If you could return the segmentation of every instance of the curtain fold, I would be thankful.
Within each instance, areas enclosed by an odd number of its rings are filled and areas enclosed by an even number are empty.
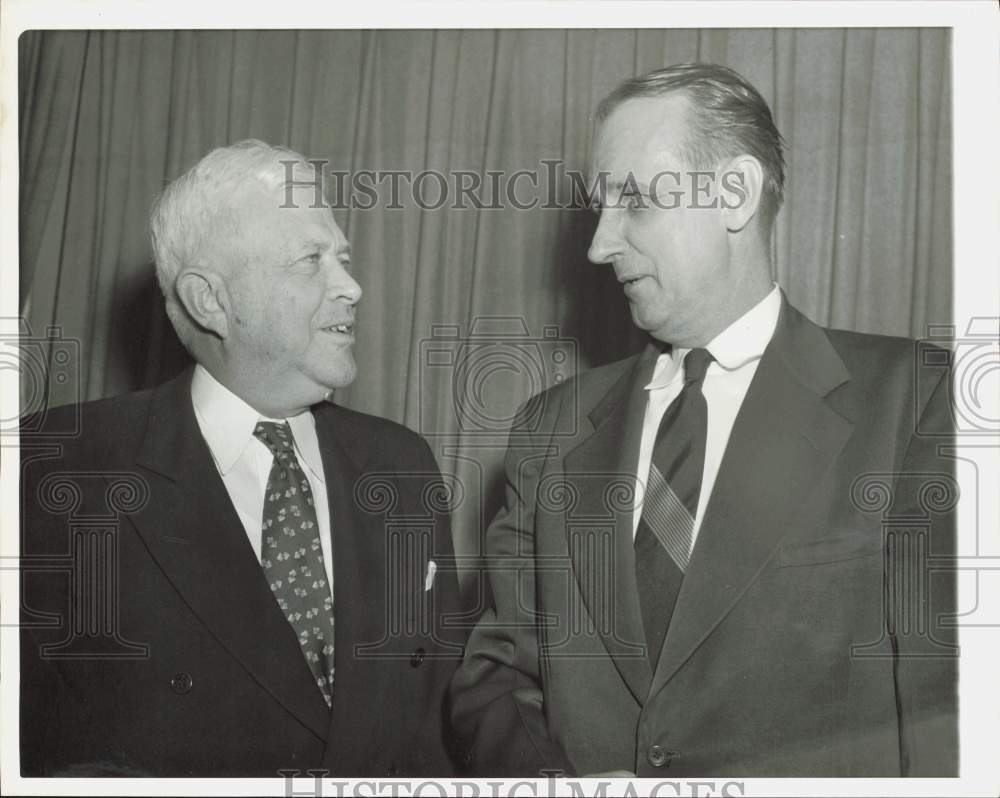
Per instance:
[[[20,279],[22,312],[36,338],[54,326],[81,343],[80,381],[50,385],[50,404],[112,395],[157,383],[185,365],[186,357],[171,333],[154,280],[147,236],[147,210],[156,192],[212,148],[248,136],[288,145],[336,170],[406,170],[446,175],[535,172],[545,197],[546,158],[585,173],[589,164],[594,106],[621,79],[669,64],[697,59],[721,62],[744,74],[764,94],[789,145],[786,198],[774,238],[775,274],[795,304],[820,324],[895,335],[921,336],[928,324],[951,323],[952,233],[949,31],[942,29],[664,30],[34,31],[20,38]],[[496,506],[503,428],[526,396],[578,370],[626,356],[643,344],[609,269],[589,265],[585,255],[597,218],[582,208],[453,208],[454,181],[444,208],[420,208],[407,190],[388,208],[385,182],[376,208],[335,211],[353,245],[357,276],[364,290],[358,326],[359,377],[337,400],[426,432],[444,470],[456,474],[467,490],[455,518],[459,551],[475,550],[484,521]],[[482,334],[471,354],[483,361],[463,370],[430,357],[474,329]],[[423,197],[432,203],[440,183],[428,177]],[[558,179],[558,198],[568,198],[568,182]]]

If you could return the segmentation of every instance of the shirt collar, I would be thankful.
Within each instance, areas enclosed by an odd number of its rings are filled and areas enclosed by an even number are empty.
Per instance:
[[[717,335],[705,347],[713,356],[717,365],[729,372],[760,358],[772,338],[777,325],[781,304],[781,292],[776,283],[770,292],[759,302]],[[684,357],[691,349],[669,347],[658,357],[652,378],[644,389],[654,390],[666,387],[679,377]]]
[[[309,470],[321,483],[325,484],[325,480],[314,417],[310,409],[295,416],[284,419],[288,422],[293,434],[297,454]]]
[[[311,411],[307,410],[293,417],[282,419],[272,419],[265,417],[218,381],[199,363],[195,368],[191,386],[192,400],[200,428],[220,472],[224,476],[228,473],[244,453],[248,444],[254,439],[253,433],[258,420],[282,422],[287,421],[292,431],[297,455],[320,481],[325,483],[314,418]]]

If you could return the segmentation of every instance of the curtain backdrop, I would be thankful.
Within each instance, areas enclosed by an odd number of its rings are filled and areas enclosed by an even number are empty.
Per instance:
[[[952,237],[949,32],[941,29],[753,29],[749,30],[83,31],[26,33],[20,39],[21,309],[36,339],[55,326],[80,345],[79,379],[51,380],[49,404],[107,396],[158,383],[188,362],[167,324],[152,270],[145,215],[155,193],[213,147],[249,136],[285,144],[338,170],[534,171],[544,175],[542,159],[560,159],[568,169],[587,170],[594,105],[621,79],[669,64],[700,59],[730,65],[763,93],[788,144],[786,198],[774,239],[776,278],[799,308],[821,324],[910,337],[951,321]],[[455,514],[456,544],[462,553],[475,552],[483,525],[496,508],[503,440],[500,432],[525,396],[575,371],[628,355],[642,345],[609,269],[589,265],[584,256],[597,219],[584,209],[420,209],[405,192],[398,205],[335,213],[353,245],[357,276],[364,290],[356,349],[360,376],[336,401],[398,421],[427,434],[444,471],[456,474],[464,487]],[[467,335],[476,321],[482,347],[462,350],[454,335]]]

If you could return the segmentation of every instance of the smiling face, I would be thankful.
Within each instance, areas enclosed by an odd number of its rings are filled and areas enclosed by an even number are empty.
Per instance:
[[[350,246],[328,208],[282,208],[285,192],[254,185],[235,205],[238,235],[224,278],[228,297],[229,334],[223,344],[225,361],[243,398],[256,408],[275,417],[290,415],[320,401],[333,389],[348,385],[357,374],[353,352],[355,309],[363,291],[350,274]]]
[[[721,318],[734,282],[726,224],[719,203],[708,209],[690,206],[711,204],[717,192],[692,194],[691,169],[678,154],[688,134],[689,103],[683,94],[675,93],[661,97],[628,99],[615,109],[599,128],[595,144],[594,175],[608,174],[608,196],[602,198],[600,220],[588,253],[591,262],[611,264],[628,300],[634,324],[661,341],[684,347],[703,346],[726,325]],[[639,189],[636,197],[621,196],[622,187]],[[700,185],[709,185],[704,177]]]

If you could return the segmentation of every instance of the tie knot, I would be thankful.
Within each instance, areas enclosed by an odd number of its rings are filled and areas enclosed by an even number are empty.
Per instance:
[[[277,457],[289,454],[293,451],[293,437],[289,426],[286,421],[281,423],[260,421],[255,425],[254,436],[266,445],[271,452],[273,456]]]
[[[684,358],[685,378],[685,384],[689,385],[694,384],[699,384],[704,380],[708,367],[715,360],[709,351],[703,348],[692,349]]]

